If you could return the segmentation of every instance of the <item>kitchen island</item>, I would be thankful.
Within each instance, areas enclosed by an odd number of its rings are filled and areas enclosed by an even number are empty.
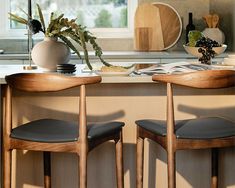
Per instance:
[[[91,85],[87,86],[87,104],[88,122],[116,120],[124,121],[126,125],[123,132],[124,150],[124,160],[125,188],[135,188],[135,175],[136,129],[135,120],[145,118],[153,118],[164,119],[166,107],[166,89],[165,85],[152,82],[150,76],[132,76],[130,77],[104,77],[101,84]],[[21,111],[14,111],[13,120],[13,125],[42,117],[59,118],[67,120],[77,120],[78,101],[77,97],[78,88],[74,88],[66,92],[62,91],[57,96],[53,93],[46,93],[42,95],[34,94],[30,96],[21,92],[15,92],[14,96],[13,106],[21,106]],[[189,89],[179,86],[175,88],[175,103],[176,119],[189,118],[194,117],[220,114],[235,121],[235,88],[215,90],[210,94],[209,90],[203,91],[196,89]],[[210,183],[210,150],[190,151],[177,151],[177,187],[182,188],[208,188]],[[88,159],[88,188],[115,188],[115,156],[114,149],[111,142],[101,145],[90,153]],[[13,152],[13,188],[34,188],[43,187],[42,155],[40,152],[24,151]],[[159,187],[163,188],[167,187],[167,182],[166,153],[161,147],[149,140],[145,140],[145,151],[144,188],[150,188]],[[54,153],[52,156],[52,186],[58,188],[77,188],[78,177],[77,162],[77,158],[74,154]],[[219,168],[220,187],[224,187],[235,188],[234,172],[235,168],[235,149],[231,148],[221,149],[219,159],[220,163]],[[17,72],[23,72],[22,65],[1,65],[0,79],[1,85],[5,84],[5,75]],[[80,69],[78,69],[77,74],[81,74]],[[34,110],[28,110],[28,108],[34,108]],[[85,73],[87,76],[91,73]]]

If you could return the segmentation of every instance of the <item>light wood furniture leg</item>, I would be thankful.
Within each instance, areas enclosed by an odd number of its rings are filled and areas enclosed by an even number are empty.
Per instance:
[[[174,117],[174,110],[173,95],[172,84],[168,83],[167,84],[167,137],[166,135],[167,143],[167,148],[168,172],[168,188],[176,188],[176,180],[175,163],[176,165],[175,158],[175,135],[174,130],[175,126]]]
[[[167,153],[168,167],[167,165],[168,169],[168,188],[176,188],[176,178],[175,163],[175,152],[171,151],[173,152],[169,152]]]
[[[51,188],[51,153],[49,152],[43,152],[44,169],[44,187],[47,188]]]
[[[116,174],[117,184],[117,188],[124,188],[124,178],[123,173],[124,175],[123,170],[123,149],[122,134],[122,130],[120,133],[119,139],[115,141],[116,158]]]
[[[143,167],[144,145],[144,139],[140,137],[138,137],[137,140],[137,156],[135,157],[137,157],[136,161],[137,159],[136,166],[137,170],[136,175],[136,187],[139,188],[143,188]]]
[[[0,137],[2,141],[2,133],[3,129],[2,129],[4,122],[3,123],[4,114],[3,116],[4,108],[4,99],[3,101],[4,93],[4,87],[5,87],[4,85],[0,85],[0,100],[1,104],[0,107],[1,105],[0,114],[0,119],[1,117],[0,124],[0,133],[1,131]],[[0,156],[1,157],[0,164],[1,164],[0,167],[2,170],[3,166],[3,152],[2,152]],[[0,146],[1,151],[3,151],[3,148],[2,143]],[[2,187],[2,180],[1,178],[0,184]],[[2,178],[2,173],[3,173],[1,170],[1,176]]]
[[[79,108],[79,125],[80,123],[79,130],[79,141],[81,145],[80,150],[79,172],[80,180],[80,184],[79,188],[86,188],[87,186],[87,164],[88,146],[87,136],[86,117],[86,96],[85,85],[81,85],[80,87],[80,91]]]
[[[12,153],[12,149],[10,149],[10,142],[8,137],[10,134],[12,126],[12,117],[11,113],[12,105],[12,101],[9,96],[11,96],[11,91],[9,87],[4,87],[4,95],[5,99],[4,103],[5,107],[4,114],[4,125],[2,125],[7,127],[4,129],[3,130],[3,184],[4,188],[11,188],[11,163]]]
[[[79,166],[79,177],[80,175],[79,180],[79,184],[80,184],[79,188],[86,188],[87,186],[87,155],[82,154],[80,155]]]
[[[4,150],[3,159],[4,163],[3,164],[4,169],[3,170],[3,187],[6,188],[11,188],[11,164],[12,150]]]

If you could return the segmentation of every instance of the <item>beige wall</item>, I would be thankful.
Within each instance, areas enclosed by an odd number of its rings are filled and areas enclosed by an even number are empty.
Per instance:
[[[235,49],[235,21],[235,1],[233,0],[210,0],[210,11],[213,12],[217,12],[220,16],[221,19],[220,24],[220,28],[222,28],[227,37],[226,40],[226,44],[231,47],[229,48],[234,51]]]
[[[185,42],[185,27],[188,21],[188,12],[193,12],[194,23],[197,29],[201,31],[206,27],[205,23],[202,19],[203,16],[212,13],[218,13],[220,17],[220,26],[219,24],[220,29],[224,31],[226,38],[226,44],[228,44],[228,50],[235,50],[235,32],[234,34],[235,26],[235,21],[234,23],[235,15],[234,11],[235,9],[235,0],[139,0],[139,4],[146,2],[163,2],[169,4],[175,8],[179,13],[182,19],[183,25],[183,32],[178,43],[172,48],[168,50],[171,51],[183,50],[182,46]],[[133,51],[133,39],[100,39],[98,43],[102,46],[103,50],[122,50]]]

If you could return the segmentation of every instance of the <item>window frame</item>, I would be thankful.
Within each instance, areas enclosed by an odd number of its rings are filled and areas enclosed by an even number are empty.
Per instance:
[[[128,24],[127,28],[92,28],[88,30],[93,33],[96,37],[101,38],[132,38],[134,35],[134,17],[135,11],[138,5],[138,0],[128,0]],[[10,26],[10,22],[8,14],[10,6],[10,4],[9,0],[1,0],[3,1],[0,5],[0,39],[26,39],[27,37],[27,30],[25,29],[11,29]],[[34,35],[34,39],[39,39],[43,38],[43,34],[39,32],[39,34]]]

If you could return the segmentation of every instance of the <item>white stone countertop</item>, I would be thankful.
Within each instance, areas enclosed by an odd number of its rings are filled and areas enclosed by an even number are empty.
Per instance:
[[[196,59],[195,57],[189,54],[184,51],[172,51],[152,52],[147,52],[129,51],[104,51],[102,57],[105,59],[163,59],[161,58],[168,59],[181,59],[179,58],[186,59]],[[5,54],[0,54],[0,60],[28,60],[28,54],[24,54],[6,53],[8,54],[3,53]],[[92,59],[97,59],[97,58],[94,53],[95,52],[90,51],[89,54],[89,58]],[[220,54],[222,55],[216,56],[219,58],[223,58],[227,56],[227,53]],[[71,57],[71,59],[76,59],[78,58],[76,54],[72,54]],[[83,56],[83,54],[81,51],[81,56]]]
[[[129,74],[131,75],[117,75],[113,76],[113,75],[106,76],[102,76],[102,83],[149,83],[153,83],[152,78],[151,76],[145,75],[137,75],[133,73]],[[18,64],[12,65],[13,64],[9,64],[5,65],[0,65],[0,84],[5,84],[5,76],[8,75],[16,73],[45,73],[42,68],[38,68],[34,70],[25,70],[23,67],[27,65],[22,65]],[[76,64],[76,72],[72,74],[66,74],[69,76],[92,76],[96,75],[97,71],[91,71],[87,68],[85,64]],[[131,64],[136,64],[135,60],[134,62],[129,61],[125,62],[124,61],[122,62],[115,62],[116,65],[123,65],[123,63],[127,66]],[[93,64],[93,69],[95,70],[99,70],[99,68],[103,65],[101,64]],[[196,60],[186,60],[186,62],[197,63],[199,62]],[[215,68],[219,66],[219,69],[224,67],[218,64],[214,64]],[[232,66],[226,66],[225,68],[233,69],[235,68]],[[141,62],[141,64],[150,63],[150,62],[145,61],[147,62]],[[185,63],[185,61],[178,61],[178,63]],[[159,63],[157,61],[155,62],[151,62],[151,64]],[[59,73],[53,72],[57,75]],[[140,62],[136,63],[139,64]]]
[[[107,76],[102,77],[102,83],[153,83],[152,78],[151,76],[147,76],[132,75],[128,76]],[[34,70],[25,70],[23,69],[23,65],[0,65],[0,84],[4,84],[6,83],[5,78],[6,75],[8,75],[16,73],[44,73],[42,69],[39,68]],[[75,66],[77,66],[77,69],[75,73],[71,74],[66,74],[69,76],[93,76],[97,74],[89,72],[88,71],[84,72],[81,71],[84,69],[85,65],[80,64]],[[57,74],[56,71],[55,74]]]

